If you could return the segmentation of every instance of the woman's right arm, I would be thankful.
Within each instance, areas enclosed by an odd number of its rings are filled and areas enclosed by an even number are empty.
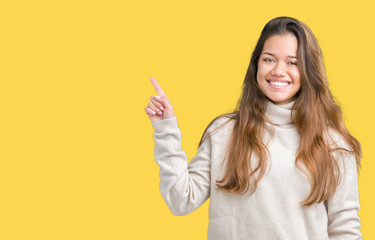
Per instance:
[[[210,194],[210,170],[211,142],[210,137],[199,146],[198,152],[188,165],[188,159],[186,154],[181,148],[181,132],[178,127],[176,117],[173,118],[152,123],[155,130],[153,135],[155,143],[155,147],[154,152],[155,156],[155,160],[160,167],[160,191],[171,212],[176,215],[185,215],[192,212],[204,203],[208,198]]]
[[[159,96],[151,96],[151,100],[145,110],[152,123],[155,131],[153,135],[155,143],[155,149],[154,151],[156,163],[160,166],[160,191],[165,201],[173,214],[178,215],[185,215],[193,211],[205,202],[208,198],[210,194],[210,167],[211,145],[211,138],[206,139],[200,146],[196,155],[189,163],[186,154],[181,148],[182,145],[181,132],[177,124],[177,120],[172,106],[169,100],[155,79],[151,78],[151,82]]]

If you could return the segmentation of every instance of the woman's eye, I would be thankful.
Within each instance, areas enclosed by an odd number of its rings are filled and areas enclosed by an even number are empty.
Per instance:
[[[266,59],[263,61],[270,62],[274,62],[274,60],[272,59],[266,58],[268,59]]]
[[[297,63],[295,62],[291,62],[288,64],[293,65],[297,65]]]

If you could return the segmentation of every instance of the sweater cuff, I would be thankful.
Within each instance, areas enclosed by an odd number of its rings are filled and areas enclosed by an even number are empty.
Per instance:
[[[167,129],[174,129],[178,128],[176,116],[172,118],[170,118],[164,119],[156,122],[152,122],[152,125],[155,130],[155,132],[161,132]]]

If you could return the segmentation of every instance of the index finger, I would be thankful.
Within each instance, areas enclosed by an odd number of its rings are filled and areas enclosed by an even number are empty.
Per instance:
[[[160,86],[155,78],[151,77],[150,80],[154,87],[154,88],[159,96],[166,97],[166,95]]]

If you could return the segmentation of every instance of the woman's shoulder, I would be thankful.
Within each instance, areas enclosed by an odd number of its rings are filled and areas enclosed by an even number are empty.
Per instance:
[[[229,127],[233,126],[233,125],[235,122],[235,113],[226,113],[228,114],[224,114],[217,116],[213,119],[211,121],[208,125],[207,128],[210,132],[218,130],[223,128],[223,130],[228,128]]]
[[[210,122],[204,131],[202,138],[210,138],[208,137],[219,138],[228,137],[230,134],[232,129],[235,122],[235,113],[226,113],[228,114],[224,114],[217,116],[213,119]]]
[[[350,147],[349,146],[342,135],[339,132],[332,128],[329,128],[326,133],[325,136],[325,140],[328,145],[332,148],[342,149],[350,151]]]

